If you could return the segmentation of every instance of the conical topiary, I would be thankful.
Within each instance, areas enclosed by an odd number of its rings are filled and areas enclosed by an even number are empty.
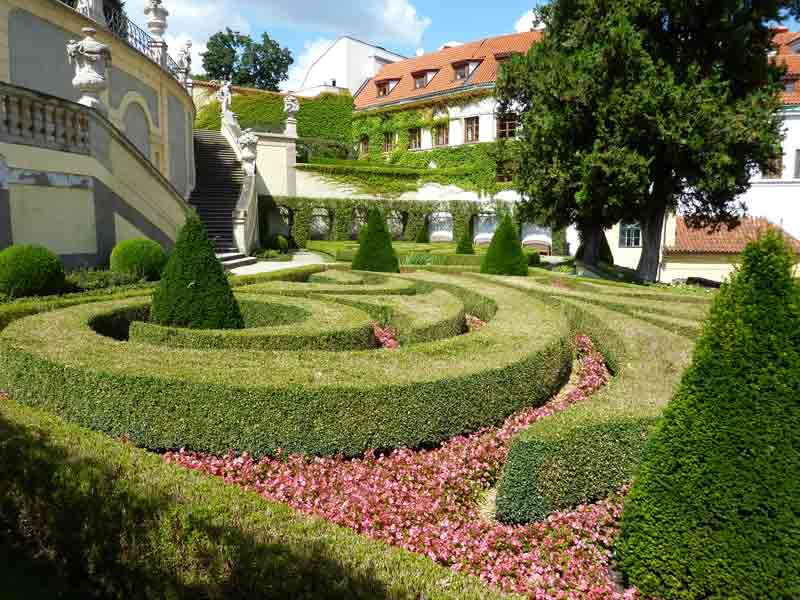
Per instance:
[[[618,552],[620,564],[629,579],[647,597],[688,600],[714,598],[800,598],[800,344],[800,293],[792,275],[796,255],[774,230],[747,246],[740,270],[721,289],[694,352],[693,361],[651,440],[624,508]]]
[[[160,282],[154,293],[150,317],[151,321],[163,325],[201,329],[234,329],[243,328],[244,324],[240,309],[231,289],[222,265],[215,255],[214,248],[207,235],[206,228],[196,213],[191,212],[181,230]]]
[[[419,244],[426,244],[430,243],[430,238],[429,234],[428,229],[427,219],[423,219],[423,221],[416,235],[415,242]]]
[[[356,270],[382,272],[399,272],[399,262],[392,245],[391,235],[387,228],[385,221],[381,213],[377,209],[373,209],[369,212],[366,236],[360,243],[359,248],[352,263],[352,268]]]
[[[475,253],[473,245],[473,237],[471,233],[471,228],[468,223],[459,239],[456,251],[457,254],[473,254]]]
[[[510,217],[506,215],[497,228],[481,265],[481,273],[504,275],[511,275],[526,276],[528,272],[528,261],[522,250],[521,244],[516,230]]]

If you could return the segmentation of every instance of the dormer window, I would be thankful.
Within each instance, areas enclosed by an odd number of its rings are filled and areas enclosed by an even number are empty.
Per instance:
[[[455,80],[458,81],[466,80],[469,76],[470,72],[469,63],[462,63],[454,65],[455,76]]]
[[[438,72],[438,70],[426,70],[412,73],[415,89],[421,89],[426,87]]]
[[[380,81],[376,83],[378,97],[383,97],[387,96],[392,92],[399,82],[399,79],[393,79],[387,80]]]

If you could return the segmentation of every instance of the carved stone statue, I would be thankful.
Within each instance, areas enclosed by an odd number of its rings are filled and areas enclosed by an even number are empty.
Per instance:
[[[230,106],[232,98],[231,87],[231,80],[223,81],[216,95],[221,105],[221,109],[223,114],[230,111]]]
[[[295,118],[300,109],[299,101],[297,97],[289,93],[284,99],[284,109],[287,114],[289,118]]]
[[[253,132],[253,130],[248,128],[243,133],[238,139],[238,144],[241,150],[241,161],[246,175],[251,176],[255,175],[257,152],[258,137]]]
[[[84,39],[80,41],[74,40],[69,41],[66,47],[69,64],[75,64],[75,75],[72,81],[73,86],[80,91],[82,95],[78,102],[83,105],[93,108],[103,114],[107,114],[107,108],[100,99],[100,95],[107,87],[107,81],[106,77],[108,66],[111,61],[110,47],[99,42],[94,38],[96,30],[92,28],[83,28]]]
[[[191,70],[192,59],[191,54],[192,43],[191,40],[187,40],[183,46],[178,52],[176,61],[179,67],[180,68],[189,71]]]
[[[148,17],[147,26],[150,33],[156,40],[161,41],[167,28],[167,19],[169,12],[162,6],[162,0],[147,0],[144,10],[144,14]]]
[[[76,7],[76,11],[97,22],[104,26],[107,26],[107,22],[105,18],[103,7],[103,0],[78,0]]]

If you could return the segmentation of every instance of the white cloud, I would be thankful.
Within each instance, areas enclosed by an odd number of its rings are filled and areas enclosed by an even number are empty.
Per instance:
[[[290,66],[288,74],[288,79],[280,84],[280,88],[285,91],[298,91],[304,87],[304,78],[309,68],[332,44],[333,40],[325,38],[318,38],[320,39],[305,42],[303,52],[296,58],[294,63]]]
[[[520,32],[520,33],[542,28],[537,21],[535,11],[531,9],[521,16],[517,21],[514,28],[516,32]]]

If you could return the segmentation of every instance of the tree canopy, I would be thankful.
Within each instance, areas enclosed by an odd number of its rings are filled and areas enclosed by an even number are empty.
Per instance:
[[[745,209],[737,197],[748,189],[751,177],[781,154],[781,68],[769,60],[774,23],[782,21],[790,2],[726,0],[630,0],[554,0],[540,10],[547,29],[541,43],[535,44],[527,56],[514,58],[502,71],[497,85],[502,111],[524,112],[518,187],[527,200],[523,211],[556,227],[576,224],[584,237],[620,221],[637,221],[642,225],[643,249],[638,274],[645,280],[656,279],[660,242],[666,211],[679,209],[693,227],[735,225]],[[597,255],[588,247],[587,263]]]
[[[216,80],[231,80],[234,85],[274,91],[278,91],[278,85],[288,77],[288,68],[294,61],[289,48],[281,48],[266,32],[262,34],[261,43],[256,42],[248,35],[244,35],[227,28],[224,32],[220,31],[209,38],[206,52],[202,54],[204,68],[209,79]]]

